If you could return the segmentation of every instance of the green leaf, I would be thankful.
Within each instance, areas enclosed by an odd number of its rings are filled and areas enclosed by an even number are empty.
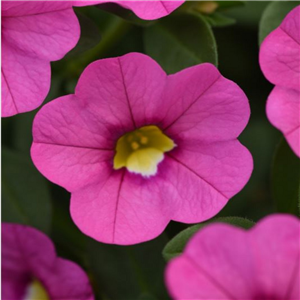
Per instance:
[[[298,216],[299,212],[300,192],[300,160],[293,152],[290,147],[287,143],[285,139],[282,139],[277,149],[275,156],[272,172],[271,182],[272,194],[275,201],[276,205],[278,211],[284,213],[290,213],[294,214]]]
[[[218,5],[218,10],[226,10],[237,7],[244,6],[246,3],[246,1],[215,1]]]
[[[219,13],[212,13],[214,14],[204,15],[203,16],[208,23],[213,27],[223,27],[232,25],[236,23],[236,20],[232,18],[226,16]]]
[[[287,14],[294,8],[300,4],[300,1],[276,1],[270,3],[265,10],[262,16],[259,27],[259,43],[261,44],[262,42],[268,34],[279,26]]]
[[[166,236],[163,235],[149,242],[131,246],[122,246],[110,245],[99,243],[93,240],[89,240],[88,249],[89,268],[91,271],[93,280],[97,286],[97,290],[100,290],[103,298],[113,300],[121,300],[164,299],[168,299],[167,293],[164,286],[163,279],[165,264],[166,264],[160,254],[167,241]]]
[[[168,73],[173,73],[194,65],[205,62],[209,62],[217,65],[217,56],[216,43],[211,29],[203,17],[198,14],[179,14],[177,15],[172,15],[166,18],[162,19],[154,25],[145,29],[144,38],[146,53],[156,60],[163,68]]]
[[[75,11],[79,21],[81,30],[80,38],[77,44],[74,49],[73,49],[67,54],[66,58],[77,56],[94,47],[101,41],[101,36],[100,31],[96,24],[89,18],[82,13],[75,9]]]
[[[229,224],[246,229],[251,228],[255,223],[250,220],[238,217],[223,217],[219,218],[213,219],[207,222],[201,223],[190,227],[184,230],[174,237],[165,247],[162,252],[165,259],[167,261],[181,254],[184,249],[186,244],[193,235],[199,230],[205,226],[212,223],[220,222]]]
[[[121,6],[115,3],[104,3],[100,5],[99,4],[98,8],[105,11],[113,14],[133,24],[140,26],[148,26],[155,22],[156,21],[143,20],[136,16],[132,11]]]
[[[2,221],[29,225],[37,228],[47,233],[49,232],[51,220],[51,204],[49,192],[46,180],[39,173],[35,168],[29,158],[20,153],[3,148],[2,151]]]

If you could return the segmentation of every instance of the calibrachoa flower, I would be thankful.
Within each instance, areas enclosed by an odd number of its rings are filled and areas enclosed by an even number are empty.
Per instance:
[[[269,34],[262,44],[260,52],[260,63],[263,73],[270,82],[276,85],[268,98],[267,107],[267,115],[271,123],[277,128],[282,131],[294,152],[300,157],[299,141],[300,133],[300,97],[299,93],[300,87],[300,28],[299,24],[300,20],[300,5],[288,14],[279,27]]]
[[[57,257],[55,251],[53,244],[46,235],[35,229],[27,226],[15,224],[2,223],[2,267],[2,285],[2,300],[74,300],[94,300],[92,290],[87,276],[81,268],[73,262]]]
[[[64,55],[74,47],[78,41],[80,34],[80,27],[72,6],[83,6],[107,2],[109,1],[2,1],[2,112],[2,116],[6,117],[35,109],[43,102],[50,88],[50,62],[58,60],[64,57]],[[174,9],[181,5],[183,1],[173,1],[169,2],[159,1],[114,1],[127,8],[131,9],[140,17],[146,19],[156,19],[171,13]]]
[[[189,223],[202,221],[210,218],[220,211],[231,197],[241,190],[248,180],[252,170],[252,158],[248,150],[237,141],[237,137],[247,124],[249,117],[249,106],[246,96],[236,84],[222,77],[216,68],[210,64],[204,64],[192,67],[173,75],[167,76],[157,63],[143,54],[132,53],[121,57],[100,60],[93,63],[85,69],[79,80],[74,95],[68,95],[53,101],[42,108],[34,119],[33,132],[32,159],[39,171],[51,181],[62,186],[72,193],[71,202],[71,214],[74,221],[84,233],[102,242],[122,244],[131,244],[145,241],[154,238],[162,232],[170,220]]]
[[[165,276],[168,289],[174,299],[191,299],[195,300],[218,299],[273,300],[299,300],[299,254],[300,222],[296,217],[287,215],[273,215],[265,218],[248,231],[225,224],[215,224],[209,225],[195,234],[188,243],[182,255],[174,259],[168,264]]]
[[[73,1],[75,6],[80,6],[93,5],[105,3],[109,2],[116,3],[120,5],[125,8],[132,10],[139,18],[147,20],[152,20],[160,18],[168,15],[181,5],[185,0],[172,0],[174,1],[166,0],[167,1],[154,0],[148,1],[150,0],[126,1],[120,1],[98,0],[87,1],[85,0],[80,0],[78,1]]]
[[[56,1],[49,2],[23,1],[2,1],[2,108],[2,116],[6,117],[35,109],[43,102],[50,88],[50,61],[59,60],[70,50],[75,46],[79,38],[80,32],[79,24],[76,16],[72,8],[72,2]]]

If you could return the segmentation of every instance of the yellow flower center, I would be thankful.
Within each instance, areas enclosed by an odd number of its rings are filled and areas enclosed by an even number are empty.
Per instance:
[[[24,300],[50,300],[50,297],[47,292],[45,288],[39,281],[35,280],[33,280],[31,284],[28,286],[26,294]]]
[[[145,126],[124,135],[118,139],[116,147],[116,153],[114,157],[114,169],[119,169],[125,167],[131,172],[139,174],[145,177],[155,175],[157,171],[157,167],[164,157],[164,153],[172,150],[177,145],[156,126],[151,125],[149,126]]]

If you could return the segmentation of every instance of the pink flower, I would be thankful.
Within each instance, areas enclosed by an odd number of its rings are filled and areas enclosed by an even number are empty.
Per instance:
[[[97,240],[108,243],[127,244],[139,243],[154,238],[162,232],[170,220],[189,223],[199,222],[210,218],[220,211],[231,197],[240,191],[248,180],[252,171],[252,158],[248,150],[237,141],[237,137],[247,124],[250,112],[247,98],[237,85],[221,76],[217,69],[211,64],[204,64],[192,67],[173,75],[167,76],[157,63],[147,56],[137,53],[132,53],[121,57],[99,60],[88,66],[80,77],[74,95],[69,95],[53,101],[42,108],[34,119],[33,132],[32,159],[39,171],[50,180],[71,192],[71,214],[74,221],[83,232]]]
[[[87,276],[81,268],[73,262],[57,257],[52,242],[47,236],[35,229],[27,226],[15,224],[2,223],[2,295],[1,299],[6,300],[45,300],[50,299],[57,300],[61,299],[68,300],[94,300],[92,290]]]
[[[61,1],[54,2],[18,1],[2,1],[2,116],[6,117],[35,109],[42,103],[48,93],[50,86],[50,79],[51,73],[50,66],[50,62],[61,59],[65,54],[75,46],[79,38],[80,32],[79,24],[76,16],[72,8],[72,3]]]
[[[107,2],[109,1],[2,1],[2,116],[6,117],[25,112],[30,111],[41,105],[48,93],[50,86],[50,79],[51,75],[50,62],[59,60],[77,44],[80,34],[80,30],[77,18],[71,6],[83,6]],[[174,9],[181,5],[183,1],[173,1],[169,2],[159,1],[115,1],[119,4],[134,11],[140,17],[146,19],[156,19],[171,13]]]
[[[73,1],[75,6],[80,6],[93,5],[105,3],[109,2],[113,2],[118,4],[125,8],[132,10],[139,18],[147,20],[152,20],[160,18],[168,15],[176,9],[182,4],[184,3],[184,0],[172,0],[174,1],[166,0],[167,1],[154,0],[148,1],[150,0],[126,1],[119,1],[97,0],[88,1],[86,0],[76,0],[78,1]]]
[[[209,225],[195,234],[188,243],[183,254],[173,260],[168,264],[165,276],[168,289],[174,299],[191,299],[195,300],[208,299],[230,299],[261,300],[274,299],[294,300],[299,299],[299,248],[300,224],[298,218],[287,215],[273,215],[264,219],[248,231],[225,224],[215,224]]]
[[[300,28],[299,24],[300,20],[300,5],[288,14],[279,27],[270,34],[264,41],[261,47],[260,54],[260,65],[263,72],[267,79],[276,86],[268,98],[267,107],[267,115],[271,123],[277,128],[282,131],[284,135],[294,152],[300,157],[299,141],[300,131],[300,97],[299,93],[300,87]]]

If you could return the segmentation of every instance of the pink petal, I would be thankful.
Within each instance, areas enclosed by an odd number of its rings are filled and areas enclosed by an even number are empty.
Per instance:
[[[165,212],[162,195],[158,197],[159,186],[156,182],[128,172],[124,170],[107,173],[106,180],[102,179],[99,183],[80,190],[72,194],[71,203],[71,214],[74,221],[79,228],[86,234],[102,242],[120,244],[125,245],[138,243],[155,238],[163,231],[169,221],[169,217]]]
[[[165,105],[168,109],[163,122],[163,127],[167,134],[180,140],[183,139],[196,140],[204,142],[221,141],[237,138],[248,122],[250,115],[250,108],[247,98],[241,89],[235,83],[222,77],[218,70],[211,64],[202,64],[184,70],[169,77],[164,100]]]
[[[300,28],[299,24],[300,16],[300,6],[298,6],[288,14],[280,26],[270,34],[268,36],[261,45],[260,54],[260,65],[263,72],[267,79],[274,84],[288,88],[292,88],[298,90],[300,89],[300,79],[299,75],[300,71]]]
[[[133,11],[136,15],[142,19],[148,20],[152,20],[160,18],[168,15],[185,2],[180,0],[172,1],[161,1],[157,0],[149,1],[102,1],[97,0],[89,1],[82,0],[80,1],[74,1],[76,6],[80,6],[93,5],[110,2],[116,3],[124,7]]]
[[[45,274],[45,278],[43,278],[47,286],[49,293],[52,297],[51,299],[60,300],[94,300],[89,280],[85,272],[76,264],[70,261],[61,258],[57,258],[55,266],[51,269],[51,273]]]
[[[28,0],[26,1],[1,1],[1,5],[2,17],[7,17],[5,16],[14,17],[18,17],[28,15],[28,16],[42,14],[48,12],[53,12],[68,9],[72,7],[74,1],[42,1]]]
[[[7,300],[12,299],[19,300],[23,299],[27,286],[32,279],[33,273],[40,268],[46,267],[49,268],[55,262],[55,256],[53,244],[41,233],[34,229],[25,226],[12,224],[2,223],[2,250],[1,248],[2,260],[1,264],[2,272],[2,299]]]
[[[79,38],[80,30],[78,21],[71,7],[71,5],[61,1],[56,3],[30,2],[27,1],[12,3],[4,1],[2,9],[2,87],[2,116],[10,116],[35,109],[43,102],[50,88],[50,61],[61,59],[65,54],[75,46]]]
[[[292,299],[298,299],[299,294],[294,293],[295,298],[290,298],[292,291],[299,291],[299,282],[295,281],[295,275],[299,270],[299,219],[286,215],[273,215],[258,223],[253,229],[247,231],[224,224],[212,224],[201,230],[190,240],[182,255],[169,263],[166,273],[166,282],[169,290],[175,299]]]
[[[18,16],[19,17],[4,17],[2,28],[2,34],[4,41],[14,48],[17,48],[23,51],[24,56],[38,57],[40,59],[51,61],[59,60],[70,50],[75,46],[78,40],[80,30],[77,18],[70,5],[68,9],[62,9],[54,11],[47,11],[34,14]]]
[[[297,297],[292,299],[299,299],[299,281],[296,281],[300,271],[299,264],[300,245],[299,241],[300,233],[300,225],[298,219],[288,215],[273,215],[264,219],[250,231],[250,240],[256,276],[256,288],[260,290],[262,294],[269,295],[276,295],[277,299],[290,299],[291,289],[298,290]]]
[[[209,279],[204,272],[200,272],[194,262],[183,255],[176,258],[170,262],[166,270],[166,284],[169,290],[169,292],[174,300],[209,299],[214,300],[227,299],[231,299],[223,289],[224,288],[217,288],[213,280]],[[205,289],[199,289],[199,285],[201,286],[205,286]]]
[[[98,118],[105,120],[105,125],[115,129],[114,130],[121,128],[123,132],[130,131],[147,123],[154,124],[160,121],[163,117],[166,108],[162,100],[162,93],[166,79],[166,75],[157,63],[147,56],[139,53],[131,53],[121,57],[106,59],[95,62],[86,68],[79,80],[76,90],[76,95],[86,102],[91,109],[97,113]]]
[[[192,223],[204,221],[214,216],[225,206],[229,199],[240,191],[248,181],[251,175],[253,168],[253,163],[251,155],[247,149],[236,140],[233,141],[205,144],[198,143],[178,145],[174,152],[166,153],[167,159],[159,166],[162,173],[158,173],[158,180],[164,181],[166,186],[163,191],[166,204],[168,207],[170,219],[186,223]]]
[[[213,224],[202,230],[191,239],[186,248],[183,255],[179,258],[183,260],[179,265],[177,260],[172,261],[168,267],[166,275],[167,277],[167,285],[176,299],[187,299],[189,296],[189,285],[186,285],[187,280],[181,276],[181,268],[187,265],[191,268],[193,273],[196,277],[194,287],[195,299],[250,299],[251,291],[254,286],[253,267],[251,257],[249,251],[249,245],[243,230],[223,224]]]
[[[21,50],[12,47],[7,43],[2,43],[2,116],[6,117],[35,109],[41,104],[47,95],[50,87],[50,64],[47,62],[36,57],[24,56],[24,54]]]
[[[291,147],[297,156],[298,155],[300,158],[300,143],[299,139],[300,135],[300,96],[298,91],[290,89],[286,89],[278,86],[276,86],[273,90],[269,96],[266,109],[268,118],[273,125],[277,128],[282,131]]]
[[[51,181],[63,186],[69,191],[73,191],[92,183],[100,180],[101,173],[106,169],[104,162],[112,162],[106,167],[111,169],[114,152],[114,145],[110,139],[110,135],[103,135],[108,129],[101,118],[97,118],[94,110],[87,108],[85,103],[73,95],[69,95],[61,98],[56,102],[52,102],[44,106],[39,112],[34,120],[33,131],[33,144],[31,150],[31,155],[37,168],[43,174]]]
[[[81,268],[72,262],[62,259],[56,257],[55,250],[50,239],[42,233],[33,228],[21,225],[4,223],[2,226],[2,300],[8,300],[10,299],[19,300],[23,299],[28,284],[35,278],[43,284],[52,299],[60,300],[64,299],[93,300],[92,292],[88,278]]]

